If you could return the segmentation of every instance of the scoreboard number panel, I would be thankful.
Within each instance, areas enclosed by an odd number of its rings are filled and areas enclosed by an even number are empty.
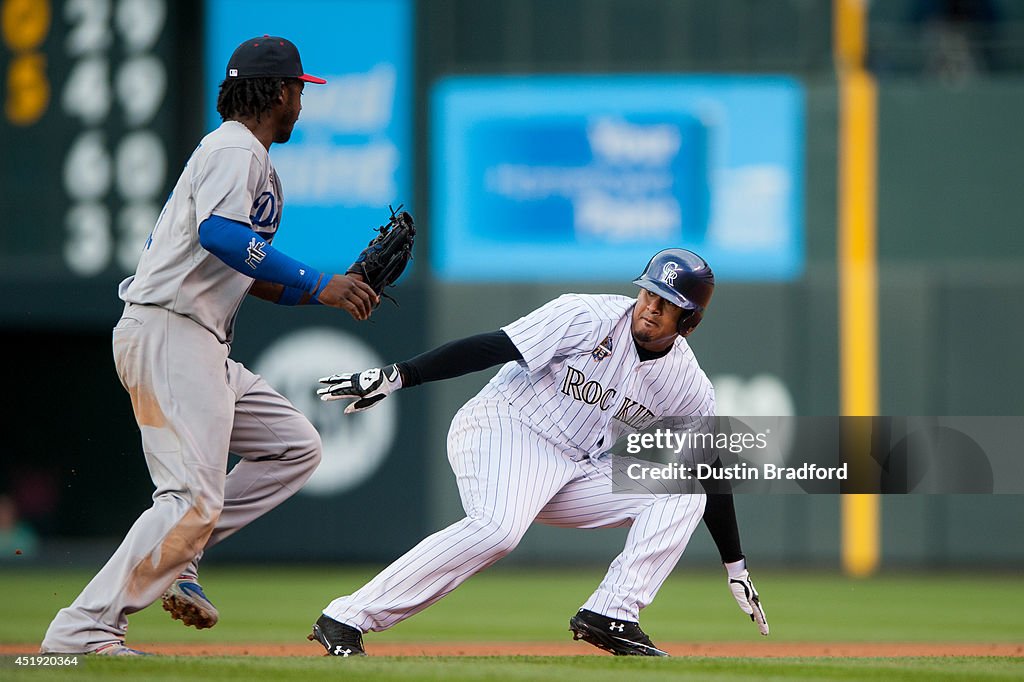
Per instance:
[[[0,209],[0,262],[6,279],[117,280],[134,270],[140,253],[188,150],[183,150],[183,132],[199,131],[202,115],[197,98],[200,66],[203,39],[197,30],[198,0],[1,0],[0,74],[3,100]]]

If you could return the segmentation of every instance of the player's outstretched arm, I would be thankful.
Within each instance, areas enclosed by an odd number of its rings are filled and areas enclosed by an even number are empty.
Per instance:
[[[450,342],[406,361],[382,368],[373,368],[362,372],[337,374],[319,379],[325,386],[316,392],[324,401],[351,398],[358,398],[346,407],[345,412],[350,413],[368,409],[391,393],[401,388],[414,386],[424,382],[447,379],[513,361],[523,360],[521,353],[504,331],[499,330]]]

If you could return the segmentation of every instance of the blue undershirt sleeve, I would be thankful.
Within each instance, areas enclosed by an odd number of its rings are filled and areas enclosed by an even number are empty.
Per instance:
[[[288,256],[273,247],[247,225],[214,214],[199,225],[199,241],[203,247],[233,269],[252,278],[282,285],[315,296],[332,276],[320,272]]]

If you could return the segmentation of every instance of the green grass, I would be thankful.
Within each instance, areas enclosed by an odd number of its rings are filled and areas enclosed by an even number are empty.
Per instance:
[[[850,680],[876,679],[889,681],[976,680],[1019,680],[1024,669],[1019,660],[1006,658],[806,659],[730,659],[696,658],[655,659],[566,657],[426,658],[374,658],[364,659],[294,658],[260,659],[235,657],[201,658],[168,657],[139,660],[86,659],[75,669],[45,669],[17,670],[9,678],[39,680],[121,680],[257,680],[302,681],[338,677],[374,681],[421,681],[458,682],[476,680],[585,680],[589,682],[622,682],[626,680],[711,680],[723,682],[735,680]]]
[[[772,641],[899,641],[1024,642],[1024,593],[1017,577],[1010,575],[891,575],[856,581],[832,574],[761,572],[753,574],[772,626]],[[474,577],[442,601],[385,633],[369,635],[376,641],[555,641],[565,636],[566,622],[601,579],[602,569],[517,570],[498,567]],[[301,640],[321,610],[332,598],[352,591],[373,575],[373,569],[325,567],[238,569],[211,568],[203,572],[203,586],[222,612],[222,622],[213,630],[198,632],[170,620],[157,604],[131,617],[132,640],[160,642],[287,642]],[[754,626],[738,611],[721,574],[676,571],[664,586],[655,603],[643,612],[643,627],[659,641],[731,641],[757,638]],[[0,619],[0,642],[38,642],[55,611],[71,602],[91,576],[81,571],[0,571],[0,600],[6,618]]]
[[[313,657],[288,659],[219,657],[130,660],[89,659],[73,673],[76,679],[250,679],[313,679],[330,674],[340,665],[360,679],[381,680],[560,679],[670,679],[985,679],[1024,678],[1024,659],[975,658],[833,659],[752,659],[675,658],[668,660],[597,658],[377,658],[343,661]],[[856,581],[833,574],[765,571],[754,573],[772,626],[771,642],[1024,642],[1024,594],[1016,575],[897,574]],[[203,572],[203,584],[221,611],[222,621],[215,629],[199,632],[171,620],[157,605],[132,616],[129,642],[192,642],[208,645],[220,642],[303,643],[312,622],[330,599],[354,590],[374,574],[372,568],[324,567],[240,569],[211,567]],[[476,576],[441,602],[386,632],[367,635],[367,643],[412,641],[568,641],[567,620],[600,580],[603,569],[523,570],[499,567]],[[658,642],[763,641],[735,605],[722,574],[677,570],[643,617],[643,626]],[[0,642],[36,644],[56,610],[71,602],[92,574],[80,571],[0,570]],[[16,670],[17,679],[68,679],[69,670]],[[0,679],[8,679],[9,664],[0,665]]]

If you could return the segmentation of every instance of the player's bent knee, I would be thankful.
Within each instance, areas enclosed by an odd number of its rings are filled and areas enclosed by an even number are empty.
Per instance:
[[[321,438],[313,426],[306,421],[307,428],[303,429],[301,436],[291,443],[289,451],[285,453],[284,458],[287,462],[294,483],[300,485],[310,478],[317,468],[322,458],[323,448]]]
[[[480,527],[480,539],[478,545],[482,552],[489,556],[500,558],[512,552],[517,546],[525,533],[525,529],[521,529],[517,526],[492,520],[481,520],[477,522]]]
[[[292,435],[288,439],[289,448],[283,456],[287,459],[300,462],[311,471],[315,469],[321,460],[323,447],[321,437],[312,424],[303,419],[301,423],[297,422]]]
[[[311,471],[316,469],[320,462],[322,457],[323,447],[321,437],[310,424],[310,432],[308,440],[304,445],[304,451],[303,460]]]
[[[179,491],[169,491],[158,494],[154,499],[154,507],[172,505],[177,511],[177,521],[169,530],[163,543],[164,551],[192,558],[197,551],[201,550],[207,539],[215,528],[223,508],[223,499],[207,493],[190,494]]]
[[[522,537],[518,535],[508,535],[500,539],[492,546],[491,555],[498,557],[503,557],[511,553],[518,545]]]
[[[702,515],[705,507],[706,496],[702,495],[656,495],[646,507],[665,517],[679,520]]]
[[[224,503],[222,498],[207,494],[203,494],[195,497],[191,508],[186,516],[192,516],[196,525],[203,533],[211,530],[215,527],[218,520],[223,509]]]

